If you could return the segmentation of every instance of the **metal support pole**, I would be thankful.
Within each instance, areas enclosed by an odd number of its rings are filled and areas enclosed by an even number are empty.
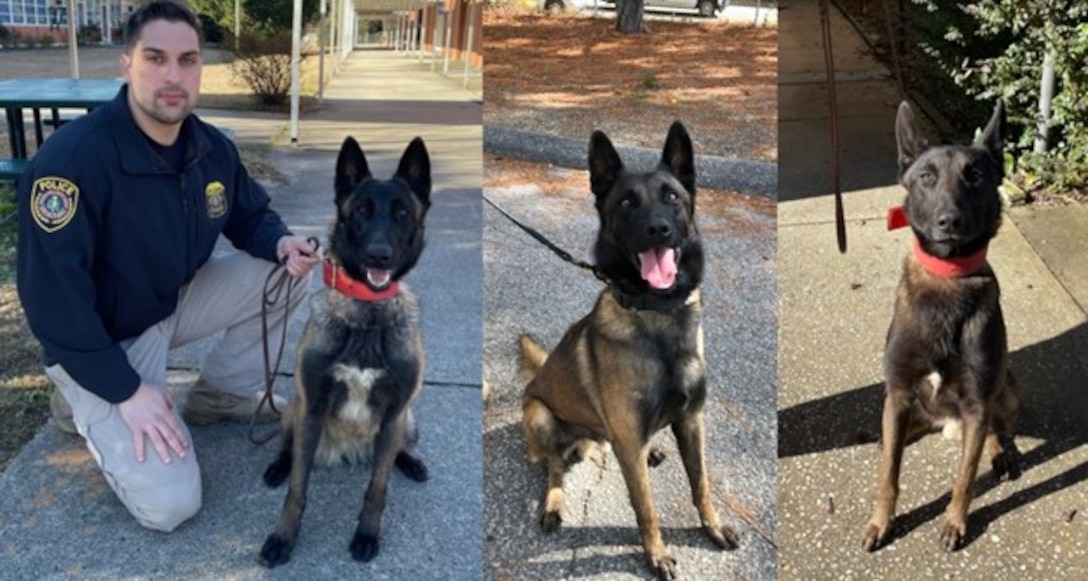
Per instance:
[[[421,22],[419,35],[419,41],[417,47],[418,62],[422,63],[423,61],[424,46],[426,42],[426,38],[428,23],[428,16],[429,10],[425,4],[422,9]]]
[[[234,30],[234,49],[236,53],[239,49],[240,23],[241,8],[240,10],[241,0],[235,0]]]
[[[1051,105],[1053,97],[1055,77],[1054,64],[1055,58],[1054,51],[1049,51],[1044,58],[1043,71],[1040,88],[1039,105],[1039,113],[1033,150],[1036,153],[1045,153],[1048,149],[1048,130],[1051,117]]]
[[[299,91],[301,30],[302,24],[302,0],[293,0],[292,40],[291,59],[290,115],[290,141],[292,145],[298,146]]]
[[[442,26],[443,28],[448,17],[443,0],[435,0],[435,21],[433,25],[433,38],[429,62],[430,66],[430,71],[434,72],[437,59],[437,55],[439,47],[439,40],[437,36],[440,29],[439,16],[442,16]]]
[[[68,18],[68,37],[70,64],[70,74],[72,78],[79,79],[80,75],[78,57],[78,41],[75,16],[75,0],[68,0],[67,16]]]
[[[471,59],[470,57],[473,40],[474,26],[474,16],[476,3],[470,0],[467,4],[468,9],[466,14],[467,28],[467,34],[465,42],[461,52],[464,66],[463,69],[463,88],[467,88]]]
[[[454,14],[447,11],[446,20],[446,27],[444,43],[444,50],[443,57],[444,61],[443,68],[443,75],[447,77],[449,73],[450,55],[450,50],[452,31],[452,24],[453,18],[450,17]],[[458,6],[453,13],[459,13],[459,4]]]
[[[326,29],[327,23],[326,19],[327,7],[327,0],[320,0],[320,7],[319,42],[319,76],[318,101],[322,103],[324,99],[325,83],[325,55],[327,47],[327,38]]]

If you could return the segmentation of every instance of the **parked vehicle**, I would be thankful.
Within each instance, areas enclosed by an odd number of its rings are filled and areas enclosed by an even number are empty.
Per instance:
[[[694,12],[703,17],[713,17],[727,6],[728,0],[644,0],[644,10],[648,12]],[[595,8],[614,10],[618,2],[623,0],[541,0],[543,8],[548,11],[557,11],[570,9],[577,10],[591,10]]]

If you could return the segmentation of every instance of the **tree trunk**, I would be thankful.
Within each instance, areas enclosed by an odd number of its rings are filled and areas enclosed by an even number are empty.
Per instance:
[[[641,33],[645,31],[643,25],[643,0],[619,0],[617,3],[617,15],[616,26],[617,30],[623,33]]]

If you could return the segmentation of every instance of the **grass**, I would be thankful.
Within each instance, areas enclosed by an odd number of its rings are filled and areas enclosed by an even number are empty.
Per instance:
[[[653,71],[648,71],[642,74],[640,83],[641,89],[651,90],[660,88],[661,85],[656,75]]]
[[[6,468],[8,462],[35,434],[48,417],[48,402],[51,390],[40,364],[39,347],[26,325],[15,287],[15,249],[17,224],[14,218],[14,192],[10,187],[0,186],[0,238],[0,471]]]

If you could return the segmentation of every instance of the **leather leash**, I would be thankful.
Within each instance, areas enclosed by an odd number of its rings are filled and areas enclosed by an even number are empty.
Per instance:
[[[641,310],[651,310],[661,312],[673,312],[687,304],[688,296],[677,299],[648,299],[644,296],[633,296],[622,291],[595,265],[576,259],[569,253],[550,241],[536,230],[518,221],[488,198],[484,197],[485,201],[505,217],[565,261],[581,268],[592,272],[597,279],[605,283],[618,303],[623,307]]]
[[[833,57],[829,5],[830,0],[820,0],[819,8],[827,78],[831,150],[832,187],[835,197],[836,237],[840,253],[845,253],[847,248],[846,230],[841,188],[840,169],[840,155],[838,143],[838,129],[837,100],[835,88],[835,80],[834,61]]]
[[[611,282],[607,277],[597,266],[581,260],[574,258],[570,253],[553,243],[535,229],[520,222],[513,217],[485,196],[484,200],[508,220],[520,228],[540,243],[552,251],[563,260],[578,267],[592,272],[596,278],[608,285],[611,286]]]
[[[250,420],[249,439],[255,445],[263,445],[273,438],[280,431],[276,428],[259,437],[255,435],[256,421],[266,403],[275,414],[282,415],[281,411],[276,408],[273,395],[273,387],[285,346],[290,317],[285,314],[281,331],[280,344],[274,363],[270,363],[268,317],[269,310],[280,302],[282,295],[284,308],[289,308],[292,291],[300,284],[302,280],[290,276],[285,268],[286,256],[282,263],[268,273],[264,287],[261,308],[262,339],[265,391]],[[320,241],[315,237],[309,237],[308,241],[316,253],[320,248]]]

